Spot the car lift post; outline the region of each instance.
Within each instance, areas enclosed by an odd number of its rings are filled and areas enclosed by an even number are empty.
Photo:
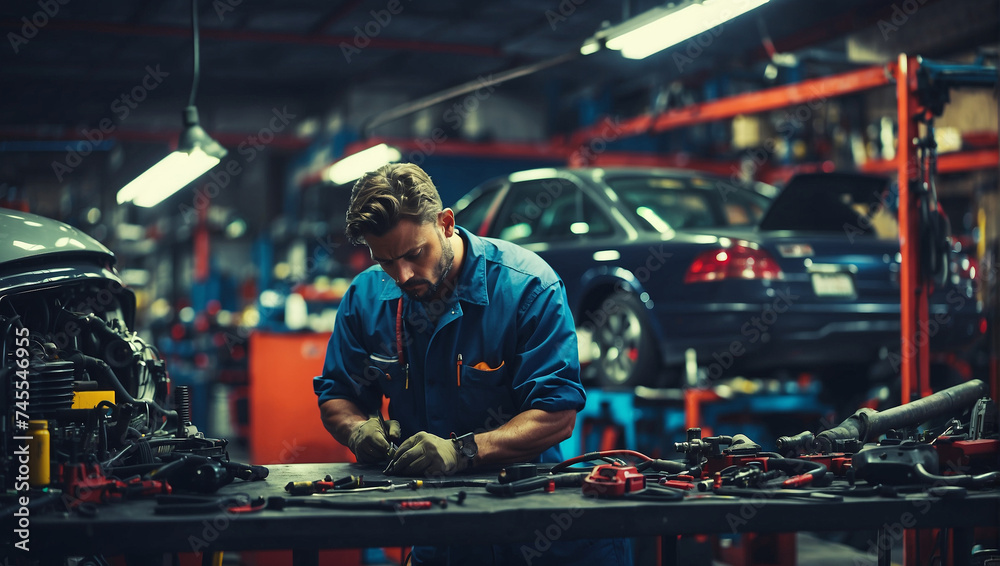
[[[896,69],[898,115],[898,138],[897,165],[899,193],[900,244],[902,257],[900,272],[902,357],[901,374],[902,405],[931,394],[929,372],[930,333],[928,323],[928,291],[931,279],[921,267],[920,230],[924,228],[919,223],[920,190],[932,189],[934,167],[920,164],[917,148],[921,118],[930,118],[943,112],[950,88],[964,86],[995,86],[998,82],[996,69],[975,65],[945,65],[923,61],[919,58],[900,54]],[[934,530],[926,531],[908,529],[903,531],[903,565],[915,564],[921,548],[934,544]],[[965,530],[950,532],[945,542],[953,559],[966,558],[971,550],[971,539]]]
[[[918,119],[923,110],[917,98],[919,62],[916,57],[900,54],[896,69],[896,80],[898,115],[898,136],[897,167],[899,194],[900,253],[902,257],[900,269],[901,321],[901,403],[906,404],[913,400],[914,388],[920,398],[930,395],[929,372],[929,344],[922,345],[918,333],[922,325],[926,330],[928,317],[928,282],[923,280],[920,273],[920,226],[918,220],[918,199],[914,190],[915,184],[927,180],[919,178],[916,139],[919,133]],[[925,331],[922,338],[929,342],[930,337]]]

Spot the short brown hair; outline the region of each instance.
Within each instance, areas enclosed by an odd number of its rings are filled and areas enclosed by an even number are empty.
[[[354,185],[347,214],[346,236],[352,244],[363,244],[366,232],[380,237],[394,228],[400,220],[408,219],[419,223],[436,222],[438,213],[443,210],[441,199],[437,190],[427,173],[418,166],[412,163],[386,164],[374,172],[365,173]]]

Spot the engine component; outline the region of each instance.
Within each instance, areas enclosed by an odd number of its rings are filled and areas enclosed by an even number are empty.
[[[915,426],[933,419],[962,411],[981,398],[989,395],[988,387],[982,380],[974,379],[967,382],[941,391],[919,400],[879,412],[871,409],[861,409],[849,417],[835,428],[821,432],[816,436],[817,447],[824,452],[843,451],[844,442],[857,441],[862,443],[873,441],[889,430]]]
[[[865,480],[872,485],[877,484],[898,485],[918,482],[915,470],[915,465],[920,464],[931,473],[936,474],[939,468],[939,462],[937,453],[931,445],[913,443],[890,446],[881,446],[868,448],[854,455],[852,459],[852,466],[856,478]]]
[[[35,419],[42,419],[56,415],[60,411],[69,409],[73,406],[75,368],[72,362],[60,360],[37,361],[29,366],[29,390],[31,394],[28,413],[29,417]]]
[[[626,494],[640,491],[646,488],[646,479],[644,475],[638,472],[634,466],[619,466],[611,464],[602,464],[594,467],[590,474],[583,479],[582,490],[584,495],[608,498],[609,497],[622,497]]]
[[[776,448],[783,456],[790,457],[805,453],[812,451],[815,445],[815,435],[810,431],[805,431],[793,436],[781,436],[776,441]]]
[[[972,410],[969,427],[970,429],[969,436],[970,440],[977,440],[986,438],[997,433],[997,409],[995,404],[992,399],[985,398],[977,401]]]
[[[149,440],[162,434],[177,417],[167,406],[168,375],[155,350],[125,325],[134,301],[130,292],[112,281],[96,282],[85,281],[0,294],[0,402],[6,415],[20,410],[28,421],[45,421],[47,425],[50,464],[42,466],[40,458],[34,485],[43,485],[41,466],[51,469],[50,479],[58,481],[55,471],[62,465],[99,462],[119,465],[153,462]],[[10,489],[16,463],[10,456],[14,430],[7,426],[0,435],[0,485]]]

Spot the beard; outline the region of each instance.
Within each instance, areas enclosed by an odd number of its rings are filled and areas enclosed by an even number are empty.
[[[445,238],[439,233],[438,235],[442,248],[442,254],[438,263],[434,269],[434,273],[436,281],[432,283],[428,279],[423,279],[411,282],[401,288],[410,298],[419,302],[428,302],[435,299],[438,292],[448,276],[452,268],[454,260],[454,250],[449,240]],[[413,288],[422,285],[428,285],[426,292],[419,293]]]

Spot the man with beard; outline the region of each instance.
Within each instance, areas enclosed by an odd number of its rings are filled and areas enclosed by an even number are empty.
[[[510,243],[477,236],[456,225],[453,210],[442,207],[440,196],[428,175],[415,164],[390,164],[363,176],[353,188],[347,216],[347,238],[354,244],[366,244],[376,265],[359,274],[341,300],[322,375],[313,380],[324,425],[336,440],[350,447],[360,463],[388,463],[387,473],[411,476],[451,475],[478,466],[522,462],[560,462],[558,443],[569,437],[586,397],[580,379],[576,334],[563,283],[549,266],[535,254]],[[542,554],[523,544],[413,548],[414,564],[632,564],[628,539],[556,542]],[[383,421],[380,409],[383,395],[389,398],[389,421]]]

